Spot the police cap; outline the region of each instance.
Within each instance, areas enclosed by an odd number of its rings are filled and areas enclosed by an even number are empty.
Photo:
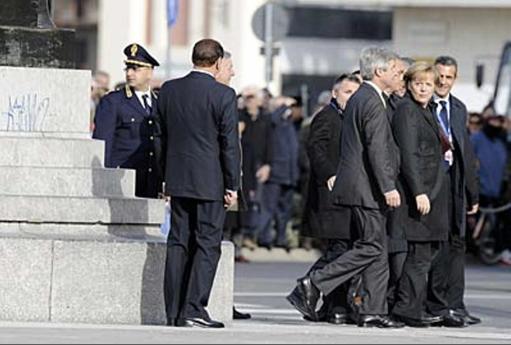
[[[152,68],[160,65],[157,60],[150,55],[141,45],[134,43],[129,45],[124,49],[124,53],[127,58],[124,62],[127,65],[133,65],[146,67],[150,67]]]

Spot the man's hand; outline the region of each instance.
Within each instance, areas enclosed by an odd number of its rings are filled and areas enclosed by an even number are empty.
[[[327,181],[327,188],[330,190],[328,191],[332,191],[336,180],[336,176],[334,175],[335,176],[331,176]]]
[[[224,207],[227,208],[228,208],[236,204],[238,198],[237,191],[226,190],[224,196]]]
[[[474,204],[474,206],[473,204],[471,208],[467,213],[467,215],[473,215],[477,213],[479,209],[479,204]]]
[[[399,207],[401,202],[399,192],[395,189],[391,191],[384,194],[387,205],[394,208]]]
[[[421,195],[417,195],[416,198],[417,209],[421,214],[422,215],[426,215],[430,212],[431,208],[430,202],[428,196],[425,194],[419,194]]]
[[[256,177],[259,183],[264,183],[269,179],[271,170],[270,165],[266,164],[265,164],[258,169],[256,173]]]

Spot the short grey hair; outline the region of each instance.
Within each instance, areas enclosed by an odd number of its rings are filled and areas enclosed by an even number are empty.
[[[372,80],[374,77],[376,69],[381,68],[379,69],[387,70],[389,67],[389,63],[393,60],[397,60],[400,58],[397,54],[386,48],[371,46],[363,49],[360,56],[360,70],[363,80]]]

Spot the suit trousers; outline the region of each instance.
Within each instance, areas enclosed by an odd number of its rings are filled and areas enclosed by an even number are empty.
[[[441,247],[439,242],[409,242],[408,250],[408,254],[406,258],[401,277],[399,281],[396,303],[392,310],[393,314],[418,320],[422,318],[423,308],[427,293],[427,281],[428,273],[430,269],[432,260],[437,256]]]
[[[390,311],[397,300],[397,294],[399,281],[402,275],[403,270],[404,266],[407,256],[407,252],[406,251],[402,252],[397,252],[389,253],[389,280],[387,292],[387,300]]]
[[[465,310],[465,306],[463,300],[465,288],[465,255],[466,245],[465,238],[461,237],[457,234],[451,234],[449,241],[449,248],[448,252],[449,262],[449,272],[447,276],[447,282],[446,297],[449,309],[459,310],[457,311]]]
[[[362,302],[357,313],[362,314],[387,314],[386,292],[389,277],[388,258],[386,247],[386,233],[385,226],[386,218],[384,212],[378,209],[371,209],[353,206],[352,213],[354,218],[357,236],[352,248],[336,259],[321,269],[313,271],[310,275],[312,282],[324,295],[328,295],[339,286],[360,273],[362,279],[361,292]]]
[[[225,209],[222,201],[207,201],[188,198],[172,197],[171,201],[172,225],[167,242],[167,253],[164,282],[164,294],[167,318],[182,318],[197,317],[210,319],[206,309],[221,252],[221,246]]]
[[[465,249],[466,251],[465,239],[453,231],[449,232],[449,239],[441,245],[439,253],[432,263],[429,275],[428,288],[426,307],[432,314],[439,315],[445,315],[449,309],[461,310],[465,310],[463,298],[465,287]],[[450,223],[453,223],[454,216],[454,208],[453,193],[452,190],[448,205],[448,215]],[[451,186],[455,185],[454,177],[451,180]],[[455,228],[454,223],[451,228]],[[450,172],[452,177],[454,173]]]
[[[326,315],[330,315],[334,313],[339,313],[344,314],[348,312],[348,303],[347,299],[348,291],[348,283],[344,283],[339,286],[329,294],[323,297],[323,302],[320,313],[325,313]],[[328,239],[327,248],[323,254],[313,265],[309,270],[308,275],[313,271],[321,269],[342,255],[349,249],[350,241],[341,239]]]

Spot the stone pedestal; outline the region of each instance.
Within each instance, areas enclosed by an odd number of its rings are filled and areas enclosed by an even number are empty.
[[[0,67],[0,144],[3,148],[0,157],[0,272],[0,320],[140,324],[163,324],[165,320],[163,296],[163,279],[166,249],[166,239],[160,234],[160,225],[164,220],[165,205],[163,200],[138,198],[134,196],[135,171],[122,169],[108,169],[103,166],[104,142],[89,139],[89,105],[90,71],[43,68]],[[234,255],[232,244],[225,242],[222,246],[222,255],[211,298],[210,313],[215,318],[228,323],[232,320]]]
[[[74,68],[76,63],[75,34],[74,30],[37,29],[27,28],[0,26],[0,65],[31,67]]]
[[[59,29],[55,27],[49,14],[48,0],[0,0],[0,65],[11,66],[57,68],[74,68],[76,63],[75,31],[68,29]],[[45,79],[39,82],[46,83]]]

